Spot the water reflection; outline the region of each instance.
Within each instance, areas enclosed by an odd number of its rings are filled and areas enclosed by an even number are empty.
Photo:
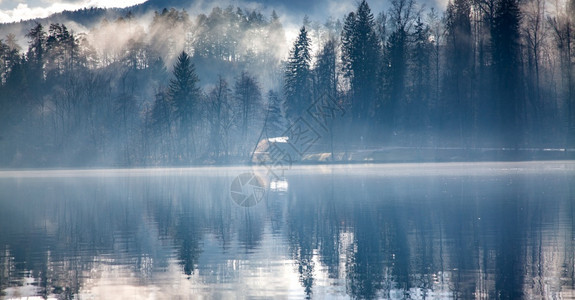
[[[242,207],[230,200],[229,187],[235,176],[243,172],[235,169],[195,170],[159,173],[123,173],[110,176],[60,176],[0,177],[0,297],[9,298],[35,295],[47,298],[70,299],[80,297],[106,298],[141,297],[169,298],[208,295],[223,299],[229,296],[254,297],[407,298],[575,298],[575,202],[575,178],[572,163],[556,163],[556,169],[538,173],[517,169],[502,173],[499,166],[490,167],[493,172],[474,175],[449,172],[420,176],[382,172],[376,167],[305,168],[290,170],[282,182],[267,192],[263,201],[254,207]]]

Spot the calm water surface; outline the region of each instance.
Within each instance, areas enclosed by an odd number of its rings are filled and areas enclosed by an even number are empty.
[[[575,298],[575,162],[526,163],[432,164],[295,167],[285,172],[281,182],[270,182],[265,169],[221,168],[134,170],[0,172],[0,298],[57,299],[221,299],[316,298],[320,299],[375,298],[464,298],[490,299],[495,298]],[[233,183],[238,174],[254,172],[266,189],[257,205],[245,208],[232,200],[230,190],[246,194],[262,192],[246,185],[238,190]]]

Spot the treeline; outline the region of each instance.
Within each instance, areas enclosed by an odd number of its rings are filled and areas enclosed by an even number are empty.
[[[0,41],[0,164],[5,166],[120,165],[174,165],[196,163],[228,163],[248,161],[260,138],[284,135],[287,127],[302,117],[314,102],[325,97],[332,99],[344,114],[330,120],[328,133],[311,149],[325,152],[392,145],[400,146],[499,147],[570,147],[575,143],[575,50],[573,46],[575,2],[551,5],[542,0],[457,0],[449,3],[444,13],[423,9],[412,0],[392,0],[388,11],[374,15],[364,0],[342,20],[329,19],[322,24],[305,19],[295,42],[287,47],[283,26],[275,11],[268,17],[257,11],[244,11],[238,8],[214,8],[209,15],[200,14],[193,20],[185,10],[163,9],[147,25],[130,13],[114,21],[104,20],[89,32],[75,34],[62,24],[51,24],[47,30],[39,23],[27,33],[28,49],[23,53],[12,34]]]
[[[131,14],[113,21],[104,20],[88,33],[74,34],[64,24],[51,24],[47,30],[39,23],[27,33],[29,49],[23,54],[13,34],[0,42],[0,115],[0,165],[10,166],[145,165],[236,162],[247,160],[260,132],[266,96],[275,97],[273,92],[265,93],[262,86],[280,86],[282,78],[278,47],[282,47],[285,34],[276,13],[267,18],[257,11],[246,12],[230,7],[224,10],[217,8],[209,15],[199,15],[194,23],[185,11],[167,10],[157,12],[146,28]],[[213,83],[201,85],[200,78]]]

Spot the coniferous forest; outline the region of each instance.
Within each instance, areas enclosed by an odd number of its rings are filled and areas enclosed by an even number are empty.
[[[263,138],[284,136],[292,124],[298,124],[317,100],[327,98],[337,107],[306,153],[330,153],[333,161],[345,159],[335,154],[383,147],[475,149],[516,149],[573,148],[575,144],[575,1],[549,3],[543,0],[451,0],[444,11],[427,8],[413,0],[391,0],[387,11],[373,12],[365,0],[346,15],[320,20],[303,19],[293,39],[286,38],[287,29],[276,11],[269,13],[236,7],[214,8],[207,14],[167,8],[146,19],[130,12],[116,19],[103,19],[86,32],[77,32],[60,23],[36,24],[28,29],[25,38],[10,34],[0,39],[0,167],[105,166],[143,166],[240,163],[250,161],[256,146]]]

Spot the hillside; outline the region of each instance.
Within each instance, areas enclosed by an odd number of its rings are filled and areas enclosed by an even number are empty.
[[[130,12],[136,17],[143,16],[166,8],[185,9],[193,15],[200,12],[204,13],[208,12],[215,6],[224,7],[228,5],[243,7],[250,9],[257,9],[266,12],[270,12],[273,10],[280,11],[286,20],[300,22],[304,15],[308,15],[315,19],[322,20],[326,14],[334,14],[341,18],[339,11],[330,11],[329,7],[334,7],[325,1],[315,1],[295,0],[287,2],[276,0],[232,1],[208,2],[193,0],[150,0],[141,4],[124,8],[89,8],[73,11],[64,11],[45,18],[26,20],[18,22],[6,23],[0,23],[0,39],[11,33],[15,34],[22,43],[23,38],[27,31],[37,23],[41,23],[45,26],[54,23],[66,24],[67,27],[77,32],[81,32],[92,27],[97,24],[103,19],[113,20],[123,16]],[[349,5],[354,5],[350,1]]]

